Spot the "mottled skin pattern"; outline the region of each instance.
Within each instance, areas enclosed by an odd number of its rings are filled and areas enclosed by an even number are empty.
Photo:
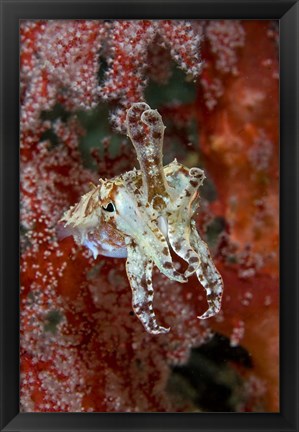
[[[126,266],[127,275],[132,289],[132,305],[135,313],[142,323],[147,332],[154,334],[165,333],[170,330],[158,324],[153,307],[154,290],[152,284],[152,269],[155,265],[166,277],[179,282],[187,282],[188,277],[194,273],[206,291],[208,310],[198,318],[204,319],[211,317],[220,310],[223,287],[222,279],[211,258],[207,245],[201,240],[192,217],[198,205],[198,191],[205,177],[204,172],[198,168],[189,169],[175,161],[163,168],[162,155],[164,127],[160,114],[144,103],[136,103],[127,111],[127,132],[135,148],[140,166],[140,170],[133,170],[110,180],[100,180],[97,186],[92,185],[92,190],[83,196],[78,204],[70,208],[61,219],[77,243],[87,246],[96,258],[98,254],[114,257],[127,257]],[[187,262],[188,266],[184,274],[179,273],[174,266],[170,249]]]

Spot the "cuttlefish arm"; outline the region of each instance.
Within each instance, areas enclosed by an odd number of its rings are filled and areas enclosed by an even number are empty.
[[[132,306],[135,313],[143,325],[146,331],[152,334],[160,334],[169,332],[170,329],[159,325],[157,322],[155,313],[153,309],[153,304],[154,290],[152,284],[152,272],[153,262],[146,257],[139,248],[136,243],[132,241],[127,247],[128,255],[126,263],[126,270],[132,292]]]
[[[146,103],[135,103],[127,112],[127,133],[131,140],[136,151],[140,167],[142,178],[142,187],[143,193],[139,198],[137,193],[134,195],[136,200],[140,199],[138,209],[139,216],[138,220],[146,222],[146,227],[139,237],[135,238],[134,233],[130,234],[140,245],[143,252],[151,259],[161,272],[171,279],[186,283],[186,278],[182,275],[174,268],[167,240],[161,231],[159,225],[159,221],[161,218],[161,213],[170,203],[168,188],[163,166],[163,157],[162,153],[164,132],[165,127],[161,117],[157,110],[152,110]],[[126,178],[126,183],[130,190],[128,182]],[[131,218],[131,223],[135,219]]]
[[[171,255],[167,241],[159,226],[159,214],[148,205],[144,205],[142,198],[136,194],[134,189],[128,178],[125,178],[127,188],[123,189],[121,194],[116,193],[114,201],[117,211],[115,218],[116,228],[127,237],[137,244],[141,253],[155,264],[163,274],[172,280],[183,282],[187,281],[186,277],[177,271],[174,267]]]
[[[143,253],[148,256],[152,259],[154,263],[165,276],[172,280],[175,280],[182,283],[187,282],[186,276],[178,272],[174,267],[171,255],[167,241],[164,236],[159,227],[154,221],[148,220],[146,229],[143,236],[137,240]]]
[[[171,246],[178,256],[185,260],[188,264],[188,267],[184,274],[186,278],[194,273],[200,265],[201,260],[199,254],[192,246],[190,240],[191,227],[190,222],[194,209],[192,205],[197,195],[197,190],[202,184],[205,177],[204,172],[198,168],[191,168],[188,172],[184,166],[180,168],[187,172],[186,175],[188,182],[179,197],[175,201],[173,205],[176,210],[170,213],[168,219],[168,236]]]
[[[196,229],[195,221],[191,221],[191,233],[190,240],[191,244],[200,257],[201,261],[200,265],[196,271],[197,278],[205,289],[208,306],[208,310],[197,318],[204,319],[212,317],[220,311],[223,291],[223,281],[221,276],[214,264],[207,245],[200,237]]]
[[[163,167],[163,158],[162,153],[164,132],[165,128],[161,117],[157,110],[152,110],[146,103],[135,103],[127,112],[127,132],[133,144],[136,151],[141,170],[145,202],[149,203],[155,208],[165,208],[165,202],[168,198],[168,188]]]

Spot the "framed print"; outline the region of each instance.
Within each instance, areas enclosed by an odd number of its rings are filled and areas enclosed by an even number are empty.
[[[2,339],[1,344],[1,431],[30,430],[145,430],[298,431],[298,318],[298,242],[297,146],[298,126],[298,1],[224,1],[170,2],[88,1],[38,2],[1,0],[2,15],[1,208]]]

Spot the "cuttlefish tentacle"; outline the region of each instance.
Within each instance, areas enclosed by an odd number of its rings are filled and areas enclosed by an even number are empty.
[[[171,255],[167,241],[160,229],[158,223],[158,219],[159,213],[153,209],[147,207],[143,208],[141,197],[132,193],[133,187],[131,184],[131,190],[126,192],[123,191],[121,195],[116,194],[114,199],[117,211],[122,216],[118,218],[117,225],[118,230],[138,244],[144,256],[153,261],[162,273],[169,278],[181,282],[186,282],[187,280],[184,275],[179,273],[174,267]]]
[[[136,103],[127,112],[127,126],[128,134],[135,148],[140,166],[142,175],[144,193],[145,201],[153,205],[154,208],[163,208],[166,206],[165,201],[168,197],[168,189],[163,167],[163,161],[162,152],[164,132],[165,127],[161,117],[157,110],[152,110],[146,103]]]
[[[188,173],[190,177],[189,181],[185,188],[177,200],[175,201],[176,211],[171,213],[168,218],[168,233],[169,241],[175,253],[188,263],[188,267],[184,274],[187,278],[195,272],[200,265],[200,255],[192,248],[190,241],[190,230],[191,232],[190,222],[193,212],[192,202],[197,198],[197,190],[202,184],[205,177],[204,172],[198,168],[191,168]]]
[[[206,319],[220,312],[223,289],[223,281],[221,276],[214,264],[207,245],[200,237],[196,229],[195,221],[191,221],[191,234],[190,239],[191,243],[201,258],[201,263],[199,267],[196,271],[196,274],[198,279],[206,291],[207,302],[209,307],[205,313],[197,317],[200,319]]]
[[[128,256],[126,264],[126,270],[128,278],[130,282],[132,293],[132,306],[135,313],[147,331],[152,334],[160,334],[169,332],[170,329],[161,326],[157,323],[156,316],[153,309],[153,302],[154,292],[152,284],[152,271],[153,263],[148,259],[133,241],[128,247]]]
[[[162,159],[162,151],[164,132],[165,127],[161,117],[157,110],[152,110],[146,103],[136,103],[127,112],[127,124],[128,134],[135,148],[140,166],[142,175],[142,183],[144,194],[144,202],[139,202],[141,217],[146,223],[148,229],[143,232],[138,240],[141,244],[145,242],[144,253],[149,254],[150,249],[155,250],[151,258],[162,273],[171,279],[182,282],[187,282],[186,276],[182,275],[174,268],[169,248],[166,240],[158,226],[159,212],[165,208],[167,200],[169,200],[168,187],[164,171]],[[144,206],[147,212],[141,211]],[[127,185],[132,189],[132,183]]]
[[[147,222],[147,228],[143,235],[141,239],[138,239],[144,253],[152,259],[161,272],[171,280],[175,280],[181,282],[187,282],[187,278],[182,274],[177,271],[174,266],[168,244],[166,239],[159,228],[157,223],[149,220]],[[150,253],[152,249],[153,253]]]

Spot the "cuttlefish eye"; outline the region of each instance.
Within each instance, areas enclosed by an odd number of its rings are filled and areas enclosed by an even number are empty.
[[[108,206],[102,206],[102,209],[105,211],[109,212],[113,212],[115,211],[115,207],[113,203],[111,202],[106,205]]]

